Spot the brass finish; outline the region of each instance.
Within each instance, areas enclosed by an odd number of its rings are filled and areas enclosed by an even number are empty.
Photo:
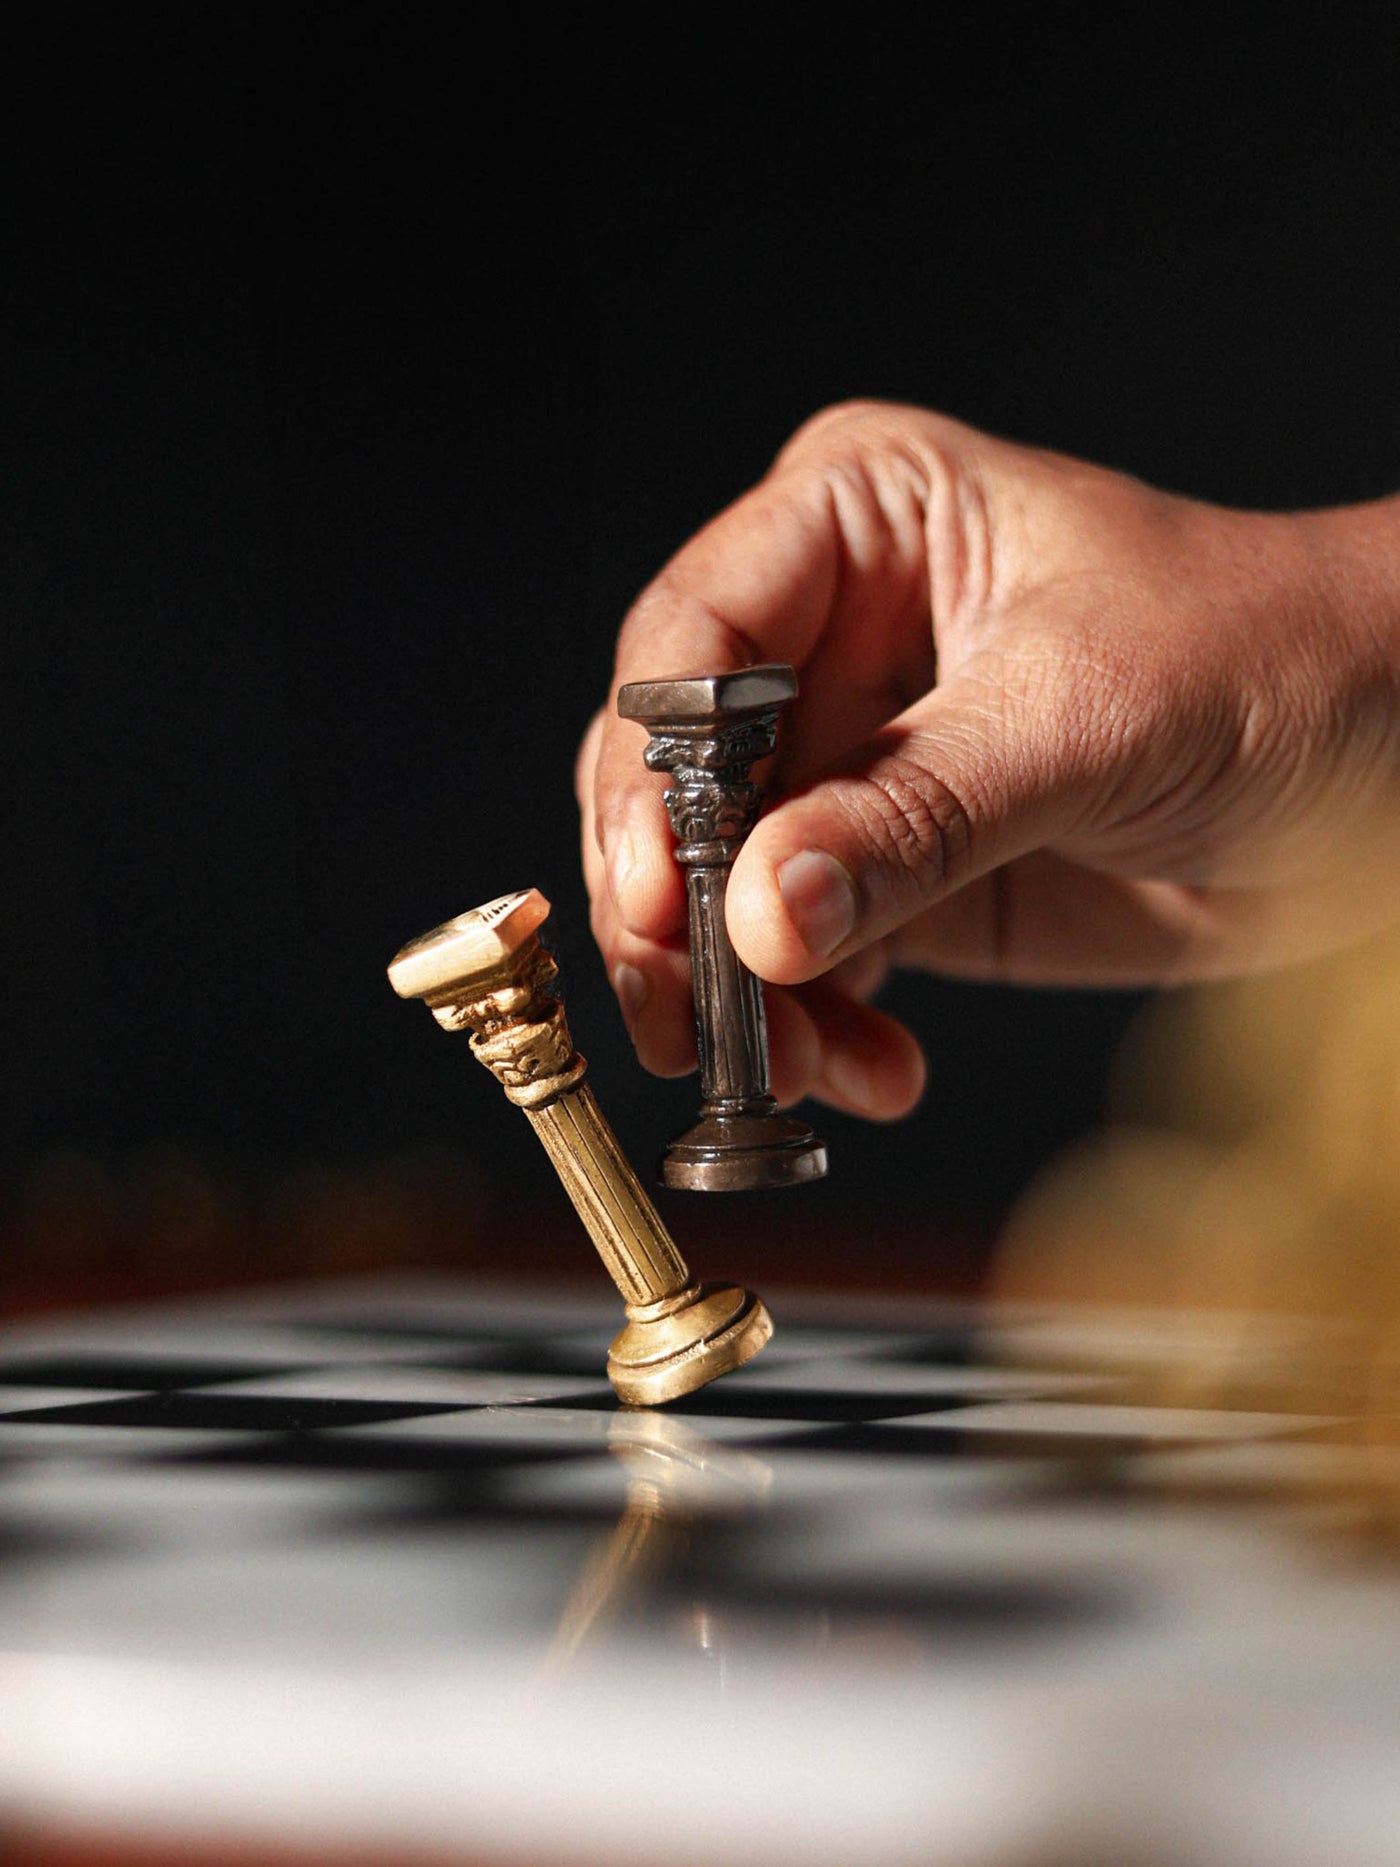
[[[538,936],[550,904],[534,889],[499,898],[438,927],[403,948],[388,968],[391,985],[402,998],[422,998],[444,1030],[470,1032],[470,1046],[533,1126],[624,1301],[628,1321],[611,1346],[606,1371],[621,1400],[630,1405],[655,1405],[681,1396],[753,1358],[772,1335],[771,1319],[761,1301],[739,1286],[696,1283],[624,1154],[585,1079],[586,1061],[574,1050],[561,1003],[548,992],[558,968]]]
[[[703,1191],[748,1190],[793,1185],[820,1178],[827,1170],[826,1148],[807,1124],[779,1113],[769,1087],[767,1032],[761,985],[734,952],[724,919],[728,872],[758,814],[762,792],[748,777],[752,765],[775,749],[779,711],[798,691],[792,668],[774,664],[720,675],[627,684],[618,691],[618,714],[648,727],[647,766],[673,775],[665,800],[676,842],[676,860],[685,868],[702,1106],[698,1123],[670,1143],[661,1162],[661,1179],[670,1186]]]

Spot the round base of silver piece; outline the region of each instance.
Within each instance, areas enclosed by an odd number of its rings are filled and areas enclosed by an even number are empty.
[[[662,1158],[659,1177],[666,1187],[705,1192],[768,1190],[804,1184],[824,1177],[828,1169],[826,1146],[808,1125],[794,1118],[776,1113],[709,1114],[669,1144]]]

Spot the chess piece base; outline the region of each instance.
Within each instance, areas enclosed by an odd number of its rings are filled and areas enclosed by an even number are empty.
[[[628,1307],[628,1323],[611,1344],[606,1373],[619,1397],[628,1406],[654,1406],[689,1393],[752,1359],[771,1337],[774,1328],[763,1302],[741,1287],[709,1283],[690,1286],[678,1295],[647,1306]]]
[[[763,1111],[727,1115],[710,1113],[669,1144],[660,1164],[661,1183],[672,1188],[711,1192],[782,1188],[825,1177],[828,1162],[825,1145],[809,1126],[794,1118]]]

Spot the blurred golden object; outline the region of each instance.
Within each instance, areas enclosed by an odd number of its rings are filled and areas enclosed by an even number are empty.
[[[688,1393],[753,1358],[771,1337],[772,1323],[762,1302],[739,1286],[695,1283],[584,1080],[587,1063],[574,1049],[561,1003],[548,992],[558,968],[538,936],[550,903],[535,889],[498,898],[432,930],[403,948],[388,968],[391,985],[402,998],[423,998],[444,1030],[471,1032],[471,1047],[531,1122],[624,1301],[628,1322],[611,1345],[606,1371],[621,1400],[632,1405],[656,1405]]]
[[[1395,1542],[1400,1528],[1400,938],[1400,930],[1287,971],[1162,997],[1147,1010],[1119,1059],[1106,1131],[1054,1164],[1029,1191],[1004,1232],[992,1276],[992,1301],[1119,1305],[1190,1314],[1198,1345],[1190,1355],[1164,1359],[1151,1371],[1155,1400],[1186,1406],[1266,1406],[1316,1420],[1315,1437],[1348,1448],[1353,1528]]]

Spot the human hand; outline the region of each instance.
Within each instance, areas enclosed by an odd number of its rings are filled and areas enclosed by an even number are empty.
[[[728,884],[727,921],[737,953],[766,982],[774,1092],[785,1102],[809,1094],[875,1119],[905,1114],[922,1091],[923,1059],[912,1034],[867,1002],[892,965],[1022,983],[1136,985],[1216,977],[1283,963],[1400,915],[1400,850],[1376,851],[1358,874],[1355,837],[1363,823],[1395,838],[1400,812],[1400,501],[1288,516],[1232,511],[1173,496],[1087,463],[1001,441],[919,408],[859,403],[826,411],[800,429],[761,483],[691,539],[633,606],[619,635],[612,698],[590,727],[577,762],[585,870],[597,938],[643,1065],[671,1075],[694,1066],[684,891],[656,778],[643,767],[644,729],[615,716],[617,685],[776,661],[792,663],[801,680],[767,784],[773,802],[738,855]]]

